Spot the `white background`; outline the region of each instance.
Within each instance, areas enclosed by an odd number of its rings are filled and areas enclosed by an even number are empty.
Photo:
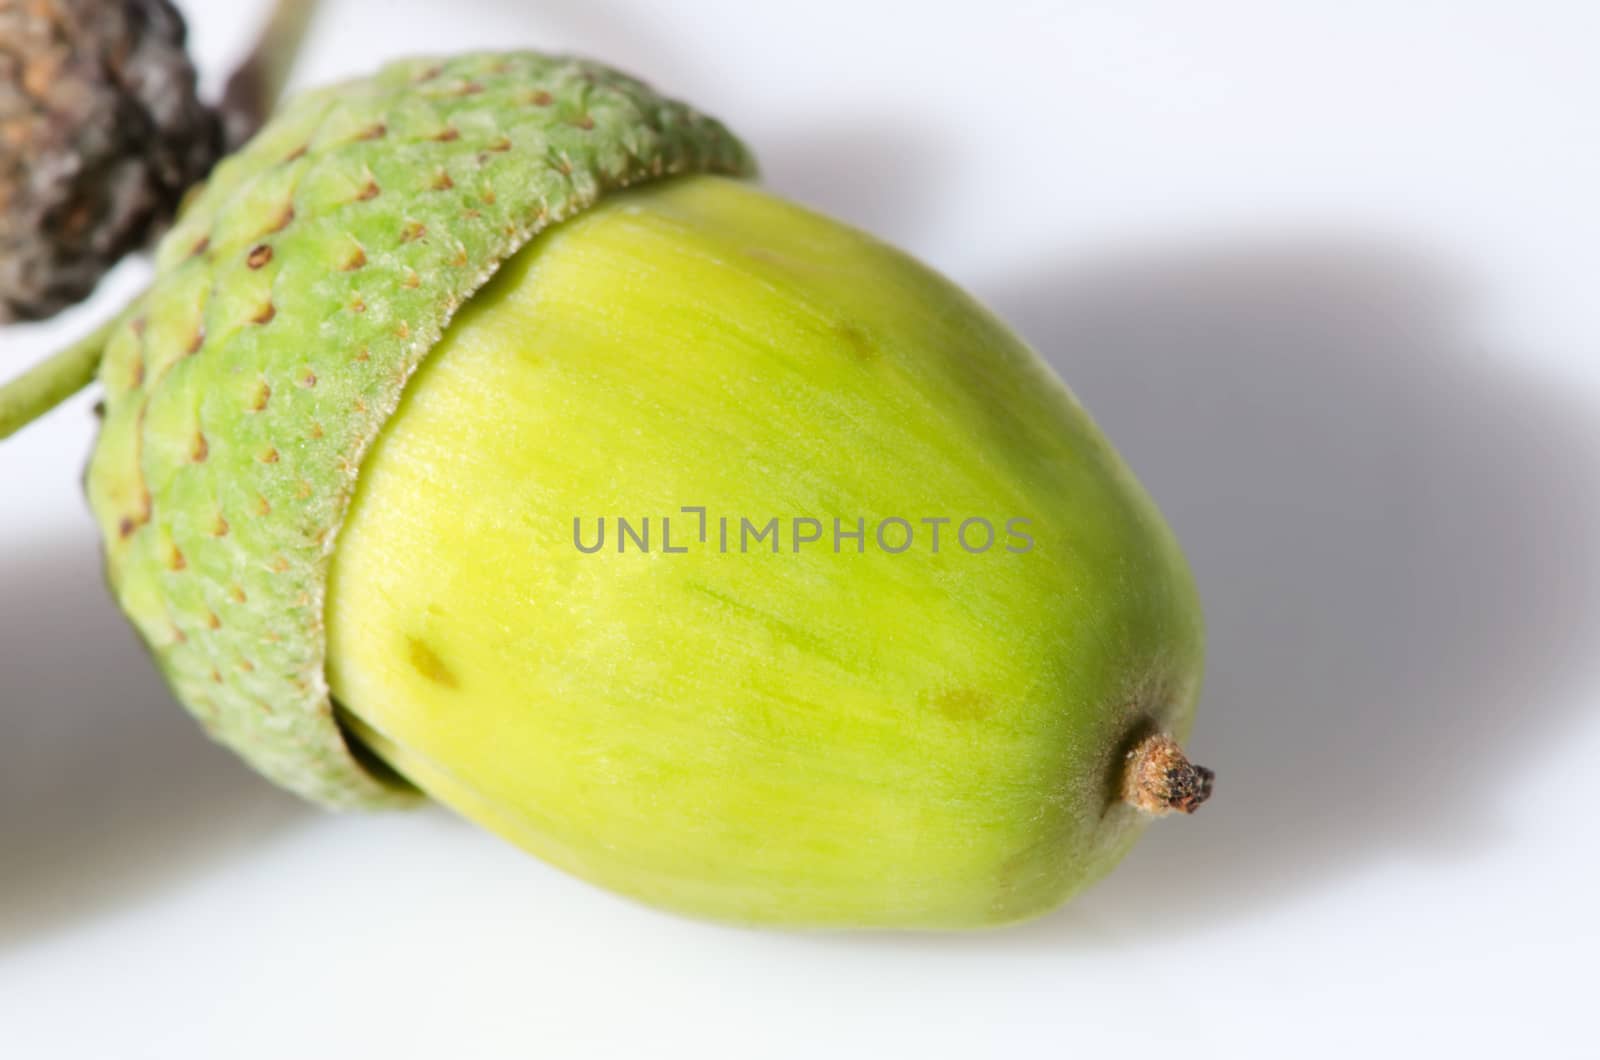
[[[1591,1018],[1597,982],[1600,545],[1600,10],[1589,2],[1074,2],[922,4],[477,0],[328,0],[297,83],[363,71],[392,54],[480,46],[576,49],[609,59],[723,116],[755,146],[771,185],[907,247],[986,299],[1044,352],[1097,415],[1171,518],[1197,569],[1213,635],[1209,682],[1192,750],[1219,771],[1218,795],[1195,819],[1161,822],[1112,878],[1055,916],[1003,933],[970,936],[776,935],[706,926],[640,909],[566,878],[442,813],[332,819],[270,789],[200,736],[166,694],[105,597],[78,479],[92,432],[85,396],[0,449],[0,1055],[11,1057],[483,1057],[1600,1055]],[[190,0],[192,33],[212,86],[245,45],[263,4]],[[5,374],[83,330],[140,280],[133,266],[95,304],[52,325],[0,332]]]

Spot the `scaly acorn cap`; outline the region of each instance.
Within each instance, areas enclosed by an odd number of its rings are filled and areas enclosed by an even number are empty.
[[[306,94],[285,107],[240,152],[220,163],[157,249],[154,284],[119,318],[99,368],[105,395],[104,423],[86,474],[89,502],[103,534],[109,583],[182,702],[210,733],[275,782],[330,808],[374,808],[405,802],[414,792],[348,741],[336,720],[325,676],[324,598],[330,562],[364,456],[454,313],[500,264],[543,229],[577,214],[609,191],[674,174],[752,172],[750,155],[722,125],[612,69],[588,61],[523,52],[397,62],[372,77]]]

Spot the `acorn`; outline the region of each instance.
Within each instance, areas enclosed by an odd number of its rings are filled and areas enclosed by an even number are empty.
[[[1201,608],[1178,545],[1149,498],[1067,389],[1013,333],[953,284],[875,239],[760,190],[749,151],[721,124],[613,69],[579,59],[523,52],[395,62],[372,77],[300,96],[214,171],[158,247],[153,285],[94,343],[105,416],[86,479],[113,591],[182,702],[207,730],[275,782],[331,809],[401,807],[427,794],[569,872],[646,903],[699,917],[775,926],[966,928],[1021,920],[1051,909],[1111,868],[1153,816],[1192,811],[1210,794],[1211,774],[1183,756],[1203,671]]]

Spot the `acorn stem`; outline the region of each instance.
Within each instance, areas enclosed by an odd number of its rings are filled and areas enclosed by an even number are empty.
[[[277,0],[252,50],[229,77],[218,108],[228,150],[235,150],[253,135],[275,108],[286,84],[317,5],[317,0]]]
[[[1173,738],[1163,731],[1145,736],[1127,753],[1121,788],[1123,801],[1152,816],[1163,816],[1174,812],[1193,813],[1212,793],[1214,774],[1212,770],[1191,763]]]
[[[103,351],[114,325],[114,319],[102,325],[92,333],[53,355],[14,379],[0,386],[0,439],[4,439],[60,404],[92,382],[98,370]]]

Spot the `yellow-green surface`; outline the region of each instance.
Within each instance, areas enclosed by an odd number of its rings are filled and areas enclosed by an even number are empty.
[[[327,606],[329,684],[370,745],[434,796],[561,867],[628,895],[693,914],[775,924],[958,927],[1018,919],[1047,909],[1115,863],[1141,824],[1113,795],[1121,753],[1143,727],[1186,733],[1200,677],[1201,622],[1187,571],[1159,515],[1068,393],[1014,336],[947,282],[869,238],[733,181],[695,176],[615,196],[536,239],[464,308],[413,380],[366,462],[335,555]],[[739,517],[760,525],[776,515],[784,528],[780,550],[738,548]],[[997,544],[975,555],[956,544],[956,524],[972,516],[997,524]],[[916,528],[914,547],[891,555],[873,539],[873,527],[894,516]],[[617,550],[616,516],[651,521],[651,550]],[[867,523],[865,551],[834,550],[833,519]],[[793,549],[792,518],[821,519],[822,540]],[[589,545],[604,515],[607,547],[590,555],[574,546],[575,516]],[[683,506],[706,506],[712,522],[704,545]],[[1004,534],[1007,519],[1026,519],[1031,551]],[[687,553],[663,552],[661,517],[672,516],[672,543]],[[734,523],[729,552],[718,548],[718,516]],[[946,517],[937,553],[923,519]]]

